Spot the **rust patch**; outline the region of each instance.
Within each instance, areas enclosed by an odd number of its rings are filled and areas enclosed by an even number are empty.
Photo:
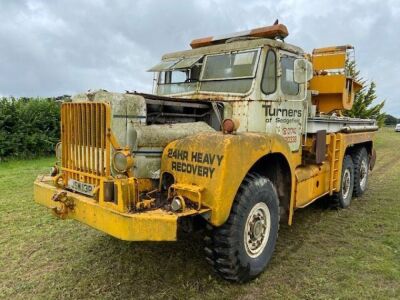
[[[315,160],[316,164],[320,164],[325,160],[326,150],[326,130],[319,130],[321,131],[317,131],[316,135],[315,146]]]

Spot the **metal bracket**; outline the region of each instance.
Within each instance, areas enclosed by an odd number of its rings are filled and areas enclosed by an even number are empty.
[[[178,195],[177,191],[179,190],[189,192],[195,194],[197,197],[197,210],[200,210],[202,206],[202,194],[201,194],[204,189],[203,187],[195,186],[196,185],[182,184],[173,184],[169,187],[168,192],[168,199],[171,199],[174,195]]]

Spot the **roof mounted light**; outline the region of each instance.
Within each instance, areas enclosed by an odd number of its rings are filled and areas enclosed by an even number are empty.
[[[266,38],[273,39],[278,38],[283,39],[289,35],[288,31],[286,26],[282,24],[273,24],[275,25],[257,28],[246,31],[239,32],[225,35],[217,36],[211,36],[203,38],[193,40],[190,45],[193,49],[211,45],[223,43],[229,39],[241,37]]]

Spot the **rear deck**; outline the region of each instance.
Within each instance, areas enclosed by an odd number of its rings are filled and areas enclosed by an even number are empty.
[[[347,132],[377,131],[378,127],[376,124],[376,120],[370,119],[364,119],[345,117],[325,116],[318,117],[308,118],[306,132],[310,134],[316,133],[317,131],[324,130],[328,133]]]

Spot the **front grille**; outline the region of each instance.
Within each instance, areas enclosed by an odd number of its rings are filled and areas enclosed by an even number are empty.
[[[110,176],[110,142],[106,135],[110,130],[110,106],[106,103],[63,103],[61,110],[61,130],[62,152],[62,168],[64,181],[68,182],[69,179],[73,179],[96,185],[99,185],[101,178]]]

